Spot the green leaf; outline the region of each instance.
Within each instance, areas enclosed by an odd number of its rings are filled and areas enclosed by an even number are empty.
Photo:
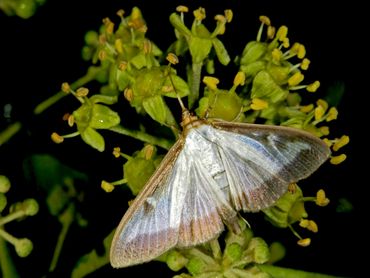
[[[226,66],[230,61],[230,57],[224,45],[219,39],[215,38],[213,40],[212,38],[212,43],[219,61],[220,61],[221,64]]]
[[[143,104],[143,106],[145,110],[151,117],[153,119],[161,124],[165,124],[167,115],[167,106],[162,97],[162,96],[157,95],[149,98],[144,99]]]
[[[103,137],[94,129],[90,127],[88,127],[81,133],[81,137],[87,144],[101,152],[104,151],[105,147],[105,142]]]

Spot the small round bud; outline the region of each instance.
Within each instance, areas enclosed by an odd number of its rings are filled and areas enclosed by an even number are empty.
[[[0,193],[4,193],[8,192],[9,188],[10,190],[11,185],[10,181],[6,176],[2,175],[0,175]]]
[[[167,255],[166,262],[168,267],[173,271],[178,271],[184,267],[188,261],[188,259],[182,255],[182,254],[175,250],[171,250]]]
[[[15,249],[18,256],[24,258],[22,257],[27,257],[31,252],[33,248],[33,244],[29,239],[25,238],[21,239],[18,239],[15,243]]]
[[[6,196],[2,193],[0,193],[0,213],[3,211],[7,204],[7,200]]]
[[[32,199],[27,199],[22,202],[22,208],[26,216],[32,216],[36,215],[39,210],[39,206],[36,200]]]

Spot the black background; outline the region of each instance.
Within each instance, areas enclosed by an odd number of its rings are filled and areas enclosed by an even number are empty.
[[[1,114],[0,123],[1,130],[11,122],[21,121],[25,127],[12,140],[0,148],[0,173],[10,177],[14,185],[10,197],[19,200],[32,196],[42,202],[43,192],[34,184],[23,184],[22,173],[22,160],[33,153],[50,153],[68,165],[89,175],[89,189],[81,208],[90,225],[85,230],[73,226],[66,240],[60,262],[53,276],[67,277],[78,258],[100,244],[105,235],[115,227],[126,208],[128,198],[123,190],[107,195],[100,190],[101,179],[118,179],[121,172],[121,164],[113,159],[109,151],[102,155],[75,138],[61,145],[50,143],[49,134],[62,126],[61,115],[76,108],[76,103],[71,100],[64,100],[38,117],[32,116],[32,109],[44,99],[58,91],[62,82],[67,81],[72,82],[84,74],[89,63],[83,62],[80,55],[84,34],[89,30],[97,30],[101,24],[102,18],[109,16],[112,20],[118,22],[115,12],[122,7],[128,14],[134,5],[141,9],[149,29],[147,35],[164,51],[175,38],[168,18],[178,4],[187,4],[192,10],[201,6],[206,8],[209,28],[213,28],[213,16],[227,8],[234,9],[234,19],[227,27],[226,34],[221,38],[232,57],[241,52],[248,41],[255,39],[259,25],[258,16],[262,14],[269,15],[274,26],[288,25],[290,40],[304,43],[311,64],[307,80],[320,80],[322,85],[318,93],[324,93],[327,88],[339,81],[344,82],[346,89],[343,99],[338,107],[339,118],[332,130],[333,136],[350,135],[351,143],[344,150],[348,156],[346,162],[337,166],[326,165],[315,174],[307,185],[318,183],[318,188],[324,187],[332,201],[331,205],[325,208],[308,207],[309,212],[319,225],[320,232],[312,237],[312,245],[306,249],[296,246],[294,236],[287,230],[279,230],[265,223],[260,216],[247,216],[256,235],[263,237],[269,243],[278,238],[288,247],[287,257],[278,265],[341,276],[354,276],[362,271],[360,250],[365,248],[364,243],[367,239],[362,234],[360,214],[362,210],[360,200],[366,190],[367,181],[360,179],[360,157],[366,146],[360,143],[360,134],[366,125],[366,120],[362,114],[366,100],[366,80],[359,77],[364,70],[360,67],[367,55],[363,40],[366,35],[361,14],[362,9],[353,2],[344,4],[338,3],[323,7],[324,3],[308,1],[182,1],[74,1],[70,0],[58,1],[49,0],[28,20],[0,15],[0,105],[10,103],[13,107],[11,121],[5,119]],[[23,235],[31,238],[35,245],[33,253],[27,259],[15,259],[22,277],[40,277],[46,274],[60,227],[57,221],[48,215],[46,206],[41,204],[40,214],[25,221]],[[164,264],[152,262],[141,266],[113,271],[108,265],[90,277],[125,277],[147,273],[155,276],[170,277],[172,273]],[[335,208],[340,197],[345,197],[353,203],[354,209],[351,213],[336,213]],[[312,195],[318,189],[305,187],[304,192]],[[127,149],[140,147],[140,144],[127,142]],[[355,129],[356,123],[363,123],[361,128]]]

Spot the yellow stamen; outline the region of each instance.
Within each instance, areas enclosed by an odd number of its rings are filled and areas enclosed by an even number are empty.
[[[54,131],[51,135],[51,138],[53,142],[59,144],[63,142],[64,140],[64,138],[55,132]]]
[[[206,18],[206,16],[205,9],[201,7],[199,7],[196,11],[195,9],[193,13],[196,20],[201,21]]]
[[[168,60],[171,64],[175,65],[179,63],[179,60],[177,56],[173,53],[168,53],[167,58],[166,56],[167,62]]]
[[[326,136],[329,135],[330,131],[329,132],[329,127],[327,126],[323,126],[319,127],[319,129],[322,135]]]
[[[112,185],[112,184],[108,182],[103,180],[101,183],[101,187],[105,192],[109,193],[113,191],[114,189],[114,185]]]
[[[321,189],[317,192],[316,197],[316,204],[319,206],[323,206],[321,207],[328,205],[330,201],[326,196],[325,190]]]
[[[127,69],[128,65],[129,64],[125,61],[121,61],[118,66],[118,69],[121,71],[125,71]]]
[[[77,89],[76,94],[77,97],[84,97],[88,95],[89,91],[88,89],[84,87],[81,87]]]
[[[176,7],[176,11],[179,12],[184,13],[189,11],[188,7],[187,7],[183,5],[180,5]]]
[[[277,32],[276,37],[279,41],[283,42],[284,40],[287,36],[288,30],[287,26],[284,26],[284,25],[280,27],[279,28]]]
[[[144,39],[143,46],[143,50],[144,54],[150,54],[152,51],[152,44],[150,40],[146,39],[145,41]]]
[[[297,72],[293,74],[288,80],[289,87],[290,86],[295,86],[299,84],[299,83],[303,81],[304,77],[304,76],[301,72]]]
[[[232,21],[233,17],[233,13],[231,9],[226,9],[225,11],[224,9],[224,14],[228,23],[230,23]]]
[[[115,158],[119,158],[121,156],[121,152],[120,147],[116,147],[112,150],[114,151],[112,152]]]
[[[120,17],[124,17],[123,16],[125,12],[123,9],[119,9],[121,10],[118,10],[116,14]]]
[[[154,149],[155,150],[153,146],[151,145],[146,145],[143,149],[144,156],[146,160],[148,160],[152,158],[154,153]]]
[[[313,110],[314,106],[313,104],[308,104],[310,105],[302,106],[300,109],[300,111],[304,113],[307,113]]]
[[[318,99],[316,103],[317,105],[322,107],[324,110],[325,111],[326,111],[329,105],[328,105],[327,101],[326,101],[322,99]]]
[[[107,55],[105,50],[100,50],[98,54],[98,58],[102,61],[104,61]]]
[[[219,80],[217,78],[209,76],[205,76],[203,79],[203,83],[205,83],[208,88],[212,90],[216,90],[217,89],[217,85],[219,82]]]
[[[252,98],[252,104],[250,105],[251,109],[256,110],[262,110],[268,107],[268,102],[264,100],[258,98],[254,98],[253,100]]]
[[[283,54],[282,54],[281,50],[280,50],[277,48],[276,48],[272,51],[271,56],[272,54],[272,58],[275,62],[279,62],[280,61]]]
[[[283,43],[282,43],[284,48],[289,48],[290,44],[289,38],[286,37],[283,41]]]
[[[310,60],[306,58],[304,58],[301,63],[301,66],[300,66],[302,70],[307,70],[309,66],[310,62]]]
[[[264,24],[268,26],[272,25],[271,24],[271,21],[270,20],[267,16],[261,15],[259,18],[260,21]]]
[[[298,49],[297,56],[299,59],[303,59],[304,58],[306,54],[306,50],[304,46],[305,45],[300,44]]]
[[[315,120],[317,121],[321,120],[323,116],[325,113],[325,111],[323,107],[321,106],[317,106],[314,111]]]
[[[338,111],[335,107],[331,107],[328,112],[328,115],[326,119],[327,122],[334,120],[336,120],[338,115]]]
[[[342,147],[348,144],[350,140],[349,136],[345,135],[342,136],[342,137],[337,140],[334,144],[332,149],[335,151],[337,151]]]
[[[61,88],[61,90],[65,93],[70,93],[71,89],[69,83],[65,82],[63,82]]]
[[[114,24],[108,17],[103,19],[103,24],[104,24],[106,28],[106,32],[109,34],[112,34],[114,30]]]
[[[308,220],[308,224],[307,227],[304,228],[306,228],[310,231],[316,233],[318,232],[318,227],[316,223],[317,222],[315,222],[312,220]]]
[[[68,121],[68,125],[71,127],[74,125],[75,121],[75,119],[73,115],[69,115],[67,121]]]
[[[299,47],[300,49],[300,43],[296,42],[292,45],[292,46],[290,50],[292,53],[297,54],[298,52]]]
[[[325,139],[322,139],[327,146],[330,147],[332,146],[333,142],[327,138],[323,138]]]
[[[296,183],[292,183],[288,185],[288,192],[289,192],[293,194],[297,191],[297,185]]]
[[[299,225],[304,228],[307,228],[309,224],[309,220],[305,219],[301,219]]]
[[[115,48],[116,49],[118,53],[122,54],[123,53],[123,49],[122,40],[120,39],[116,39],[114,44]]]
[[[234,86],[244,85],[245,83],[245,73],[241,71],[239,71],[236,75],[233,82]]]
[[[320,83],[319,81],[315,81],[315,82],[307,86],[307,88],[306,88],[308,92],[316,92],[319,87],[320,87]]]
[[[330,160],[330,163],[334,165],[337,165],[341,163],[345,160],[347,156],[344,154],[343,154],[336,156],[332,156]]]
[[[214,18],[215,20],[220,22],[221,23],[226,23],[226,21],[227,21],[225,16],[223,15],[218,14],[218,16],[217,14]]]
[[[269,39],[273,39],[275,35],[276,29],[274,26],[268,26],[267,31],[267,36]]]
[[[133,92],[131,88],[126,88],[124,91],[124,97],[130,102],[132,102],[134,95],[133,97]]]
[[[310,245],[311,241],[311,239],[309,238],[304,238],[306,239],[301,239],[297,241],[297,244],[303,247],[306,247]]]

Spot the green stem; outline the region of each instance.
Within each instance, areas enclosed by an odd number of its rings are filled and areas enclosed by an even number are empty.
[[[62,249],[63,245],[69,229],[74,219],[75,211],[75,207],[74,203],[70,203],[66,210],[61,215],[59,220],[62,224],[62,229],[58,237],[57,245],[56,245],[51,263],[49,268],[49,272],[53,272],[55,269],[57,265]]]
[[[199,98],[199,90],[200,86],[201,76],[202,63],[193,63],[192,66],[191,86],[191,91],[189,97],[189,108],[193,108],[192,107],[194,104]]]
[[[19,277],[10,255],[8,251],[8,249],[6,245],[6,241],[2,238],[0,236],[0,274],[2,274],[1,278],[2,277],[7,278],[15,278]],[[1,227],[0,227],[1,230],[3,228]]]
[[[7,142],[12,136],[13,136],[22,128],[22,124],[20,122],[16,122],[10,125],[4,130],[0,133],[0,146]]]
[[[101,69],[98,67],[90,67],[85,75],[77,80],[71,84],[70,85],[71,89],[74,90],[86,84],[95,79],[97,75],[100,71]],[[38,104],[34,110],[34,114],[38,115],[39,114],[40,114],[45,110],[57,102],[68,94],[62,91],[59,91],[59,92],[49,98]]]
[[[265,272],[275,278],[332,278],[336,277],[339,278],[339,276],[335,276],[324,274],[309,272],[305,272],[305,271],[286,268],[270,265],[265,264],[263,265],[257,265],[259,269]]]
[[[173,142],[169,140],[162,138],[160,138],[153,136],[141,131],[133,130],[128,129],[120,125],[118,125],[108,129],[110,130],[118,133],[124,135],[132,137],[141,141],[149,143],[163,148],[167,150],[169,150],[173,144]]]
[[[0,218],[0,226],[10,222],[18,218],[20,218],[24,216],[25,214],[26,213],[22,210],[17,210],[19,211],[16,211],[5,216]]]

